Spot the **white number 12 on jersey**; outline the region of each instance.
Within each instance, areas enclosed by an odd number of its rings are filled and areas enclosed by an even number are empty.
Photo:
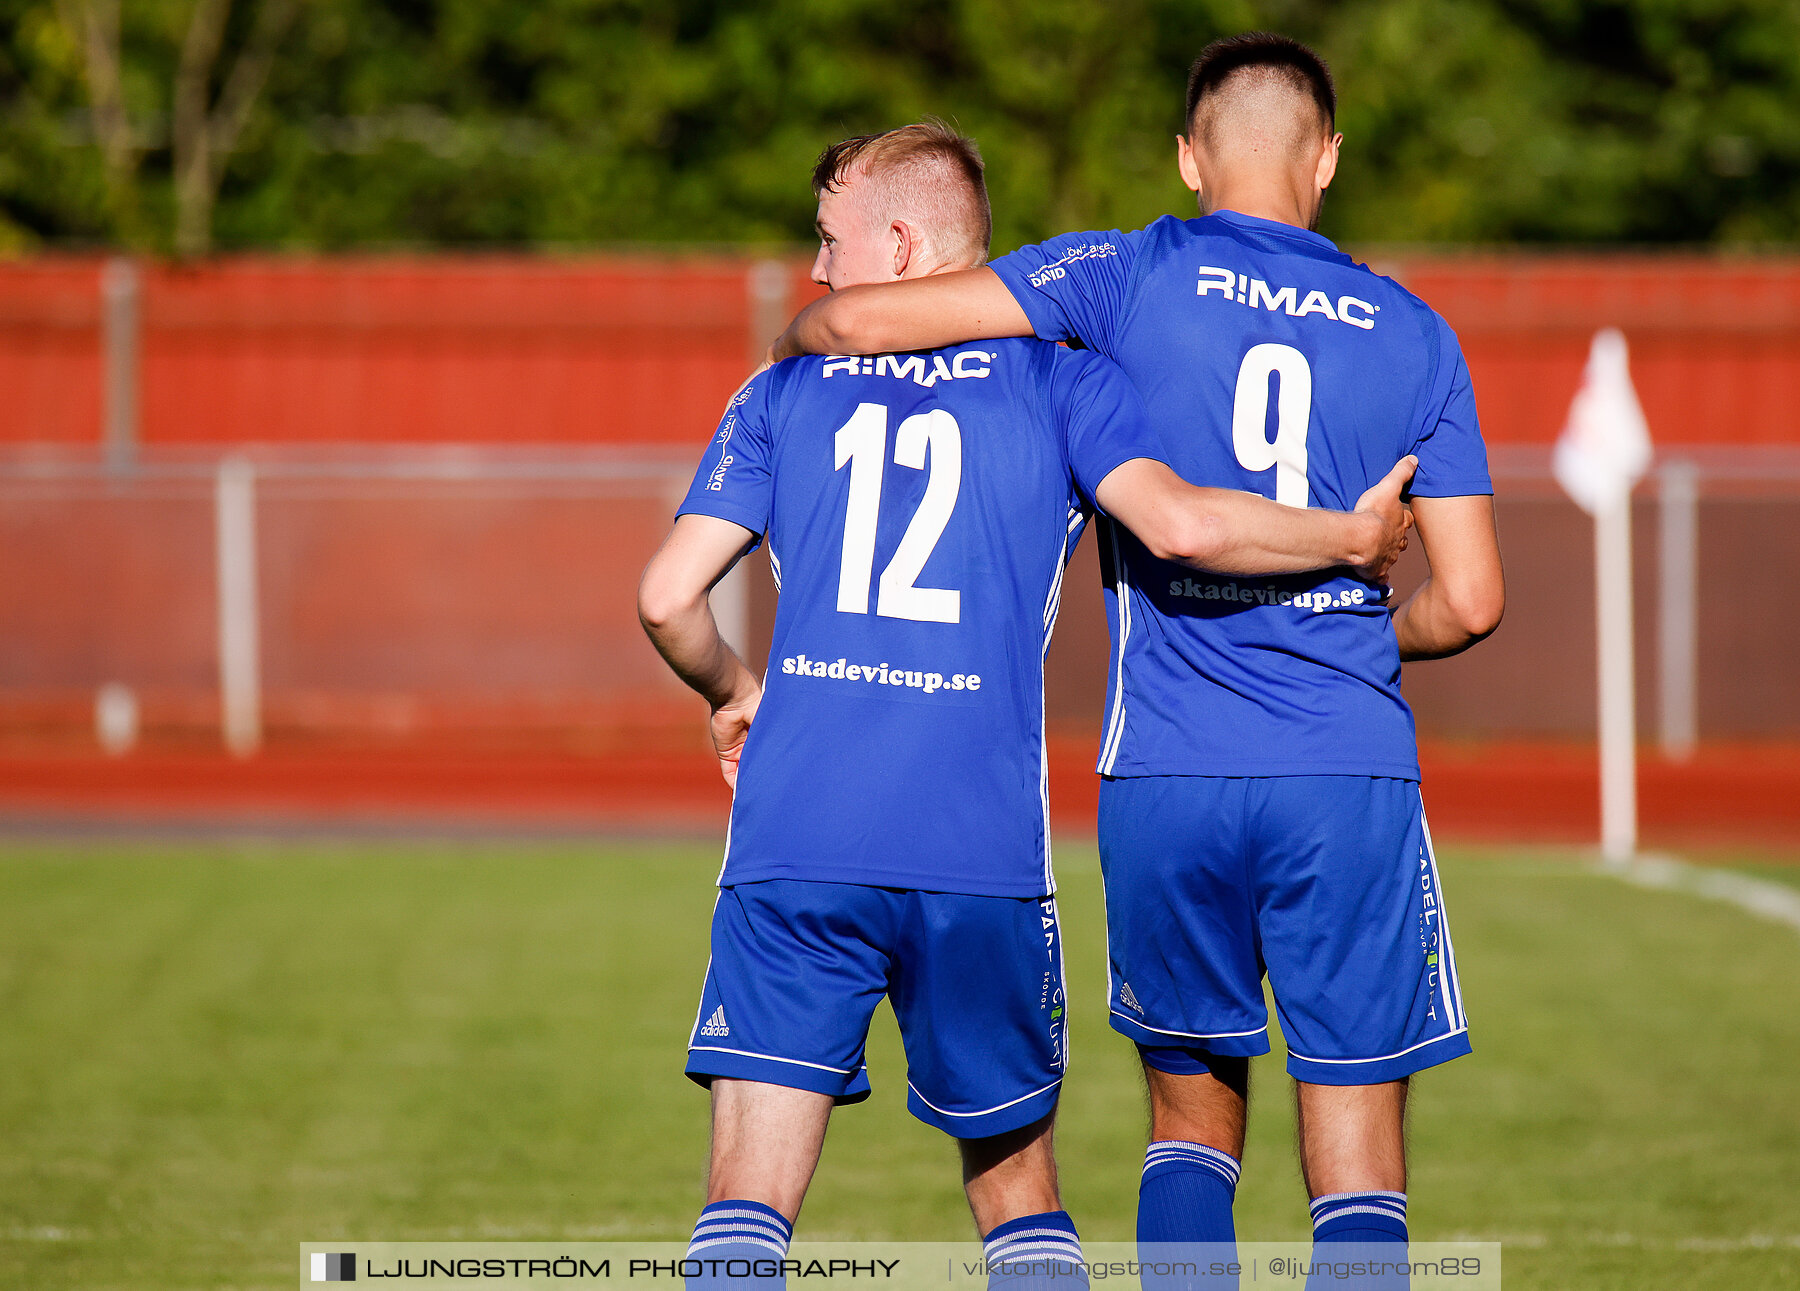
[[[948,411],[936,409],[907,417],[898,427],[894,451],[895,465],[924,470],[929,449],[930,470],[925,493],[890,562],[879,578],[876,615],[917,621],[955,623],[960,621],[960,591],[917,587],[916,581],[948,524],[960,490],[961,460],[960,426]],[[867,614],[877,532],[882,480],[886,463],[888,408],[864,402],[835,436],[835,471],[851,464],[837,608],[840,612]]]
[[[1311,406],[1312,376],[1306,356],[1296,349],[1276,342],[1253,345],[1242,360],[1236,385],[1232,424],[1233,446],[1240,464],[1254,473],[1276,468],[1276,502],[1302,508],[1309,505],[1307,441]],[[1275,439],[1271,443],[1266,432],[1270,373],[1279,374]]]

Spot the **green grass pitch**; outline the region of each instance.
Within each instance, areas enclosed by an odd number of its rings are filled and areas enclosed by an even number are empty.
[[[288,1287],[299,1241],[684,1238],[700,1201],[706,1099],[679,1074],[702,971],[717,847],[674,843],[9,844],[0,847],[0,1286],[42,1288]],[[1476,1054],[1417,1080],[1412,1124],[1414,1236],[1503,1240],[1508,1288],[1738,1288],[1800,1284],[1800,934],[1686,895],[1637,890],[1548,854],[1462,851],[1444,858],[1448,909],[1475,1031]],[[1106,1029],[1099,879],[1091,848],[1063,847],[1059,866],[1073,999],[1074,1058],[1058,1133],[1066,1200],[1088,1238],[1129,1240],[1144,1125],[1130,1046]],[[869,1053],[876,1097],[837,1116],[799,1237],[958,1240],[970,1235],[949,1143],[905,1115],[903,1062],[885,1009]],[[1286,1078],[1276,1056],[1261,1061],[1238,1222],[1246,1239],[1295,1240],[1306,1234]]]

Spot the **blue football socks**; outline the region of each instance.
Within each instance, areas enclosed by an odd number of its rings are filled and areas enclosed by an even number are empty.
[[[1079,1237],[1068,1212],[1059,1210],[1020,1217],[995,1227],[984,1237],[984,1255],[989,1268],[988,1291],[1037,1291],[1052,1287],[1073,1291],[1088,1286]]]
[[[1175,1252],[1146,1249],[1171,1244],[1235,1244],[1233,1206],[1240,1169],[1239,1160],[1226,1152],[1198,1143],[1179,1140],[1160,1140],[1149,1143],[1140,1182],[1137,1230],[1141,1258],[1150,1266],[1175,1258]],[[1236,1275],[1163,1275],[1146,1269],[1142,1279],[1146,1291],[1225,1291],[1240,1284]],[[1186,1252],[1175,1262],[1209,1264],[1216,1254],[1229,1261],[1231,1254]]]
[[[1329,1288],[1333,1291],[1405,1291],[1411,1282],[1406,1267],[1408,1235],[1405,1192],[1370,1191],[1332,1194],[1317,1198],[1310,1204],[1314,1227],[1314,1264],[1333,1262],[1335,1249],[1354,1243],[1365,1249],[1354,1252],[1337,1252],[1338,1257],[1386,1263],[1390,1251],[1395,1268],[1375,1270],[1356,1278],[1313,1276],[1308,1279],[1308,1290]]]
[[[1371,1191],[1333,1194],[1320,1197],[1311,1203],[1315,1243],[1405,1243],[1408,1239],[1406,1216],[1406,1194],[1402,1192]]]
[[[1163,1139],[1149,1144],[1140,1183],[1137,1235],[1140,1244],[1179,1243],[1235,1243],[1235,1229],[1232,1209],[1241,1163],[1227,1153],[1198,1143]]]
[[[779,1270],[779,1262],[787,1255],[793,1226],[778,1211],[762,1203],[744,1200],[723,1200],[706,1206],[698,1219],[686,1255],[686,1261],[700,1263],[703,1272],[684,1278],[689,1291],[701,1291],[729,1287],[742,1291],[776,1291],[785,1286],[785,1277]],[[775,1265],[773,1276],[745,1278],[742,1273],[755,1273],[754,1265],[760,1263],[766,1268],[772,1261]],[[728,1270],[740,1273],[738,1277],[726,1277]],[[741,1261],[751,1266],[727,1267]]]

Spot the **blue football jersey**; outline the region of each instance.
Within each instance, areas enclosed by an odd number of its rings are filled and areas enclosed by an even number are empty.
[[[1073,339],[1117,361],[1143,396],[1174,468],[1192,483],[1256,491],[1290,505],[1347,509],[1405,453],[1420,456],[1412,494],[1433,497],[1492,493],[1468,373],[1456,338],[1442,318],[1399,285],[1357,264],[1317,234],[1269,220],[1223,212],[1185,221],[1168,216],[1137,232],[1078,232],[1019,250],[992,264],[1044,339]],[[1416,778],[1418,773],[1413,716],[1401,696],[1398,649],[1382,590],[1345,570],[1263,579],[1205,576],[1155,559],[1118,525],[1101,526],[1114,652],[1099,768],[1105,774],[1245,776],[1347,774]]]
[[[1116,366],[1100,357],[1030,340],[1003,340],[920,353],[865,358],[812,356],[785,361],[758,377],[733,401],[679,511],[723,518],[766,538],[779,596],[763,699],[743,752],[720,883],[805,879],[991,896],[1037,896],[1051,892],[1043,721],[1043,665],[1066,565],[1103,478],[1128,459],[1164,457],[1139,397]]]

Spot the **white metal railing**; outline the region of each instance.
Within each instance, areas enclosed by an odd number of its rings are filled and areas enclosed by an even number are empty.
[[[483,492],[528,493],[533,497],[659,499],[672,511],[688,486],[697,455],[662,449],[530,447],[519,448],[449,445],[370,447],[349,445],[134,451],[128,454],[40,445],[0,449],[0,497],[88,499],[122,497],[211,501],[218,683],[222,743],[236,756],[252,755],[262,744],[262,615],[259,591],[258,497],[269,493],[285,499],[353,496],[420,485],[457,485]],[[136,741],[137,699],[128,687],[110,681],[96,691],[95,729],[101,747],[121,753]],[[746,577],[736,570],[714,590],[713,608],[724,637],[741,651],[747,645],[750,604]]]
[[[1635,496],[1656,506],[1658,539],[1657,640],[1658,743],[1664,757],[1684,762],[1693,756],[1699,731],[1699,577],[1700,503],[1703,498],[1790,496],[1800,493],[1800,448],[1783,445],[1685,446],[1662,450]],[[1501,446],[1491,453],[1492,473],[1501,495],[1536,500],[1565,498],[1551,472],[1548,446]]]
[[[1664,756],[1678,762],[1693,757],[1698,729],[1698,535],[1699,469],[1690,459],[1678,458],[1662,462],[1656,474],[1660,515],[1659,538],[1659,687],[1660,741]]]
[[[428,485],[490,496],[496,491],[565,498],[656,498],[672,509],[688,485],[699,449],[576,446],[341,445],[139,449],[125,456],[97,446],[20,445],[0,448],[0,498],[182,498],[212,506],[218,673],[222,740],[234,753],[249,753],[261,742],[262,613],[258,582],[258,511],[263,498],[340,498]],[[1657,652],[1658,738],[1664,756],[1678,761],[1692,756],[1700,724],[1699,551],[1701,501],[1733,497],[1800,497],[1800,447],[1689,448],[1664,453],[1637,497],[1658,510]],[[1549,448],[1497,446],[1491,456],[1494,477],[1503,499],[1563,501],[1550,472]],[[727,638],[740,648],[748,641],[748,580],[736,574],[715,589],[714,609]],[[129,724],[131,697],[110,684],[98,687],[95,724],[103,746],[112,747]]]

